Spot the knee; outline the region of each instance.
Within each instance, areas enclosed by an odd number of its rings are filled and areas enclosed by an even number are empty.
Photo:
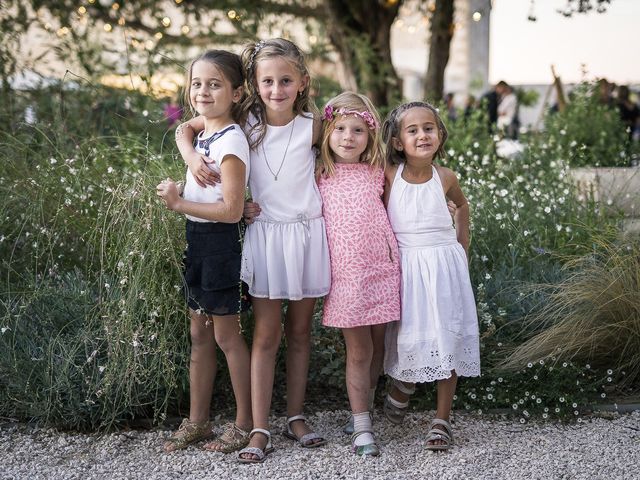
[[[252,355],[256,354],[261,355],[268,355],[275,356],[280,346],[281,336],[279,331],[276,335],[275,331],[273,334],[254,336],[251,349]]]
[[[235,333],[231,333],[227,332],[223,333],[216,331],[215,334],[215,340],[217,344],[226,355],[241,348],[246,345],[244,338],[240,332]]]
[[[190,331],[191,341],[192,348],[204,347],[214,343],[214,337],[213,330],[210,326],[200,325],[196,325],[192,323]]]
[[[351,348],[347,350],[347,360],[350,364],[355,365],[370,365],[373,357],[372,349],[360,348]]]
[[[311,336],[311,332],[310,328],[299,327],[290,330],[286,332],[287,347],[296,349],[301,348],[310,348]]]

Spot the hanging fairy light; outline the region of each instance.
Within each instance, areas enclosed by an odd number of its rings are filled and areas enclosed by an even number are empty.
[[[164,17],[161,21],[164,27],[169,27],[171,24],[171,19],[168,17]]]
[[[482,13],[478,11],[475,11],[472,15],[472,17],[473,21],[478,22],[482,19]]]
[[[120,26],[124,26],[126,22],[125,18],[124,17],[120,17],[118,20],[118,25]]]
[[[162,39],[163,35],[161,32],[157,32],[154,34],[154,38],[156,38],[158,40]]]
[[[87,11],[85,7],[84,6],[80,6],[77,10],[80,15],[84,15],[86,12]]]
[[[535,0],[531,0],[530,7],[527,19],[532,22],[538,21],[537,20],[537,18],[535,14]]]
[[[237,12],[234,10],[230,10],[227,14],[229,19],[233,20],[236,19],[237,15]]]
[[[111,24],[106,23],[105,25],[104,23],[103,29],[107,32],[111,32],[113,28]]]
[[[190,31],[190,27],[187,25],[183,25],[181,28],[182,35],[183,34],[187,35]]]

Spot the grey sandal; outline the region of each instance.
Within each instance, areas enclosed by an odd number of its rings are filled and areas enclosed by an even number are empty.
[[[402,423],[408,410],[409,400],[403,403],[399,402],[402,406],[397,406],[392,403],[391,391],[394,387],[398,390],[406,395],[412,395],[415,391],[415,386],[412,388],[407,387],[401,382],[395,379],[393,379],[392,387],[387,395],[386,395],[383,406],[383,411],[387,419],[392,423],[398,425]],[[393,400],[397,402],[394,398]]]
[[[302,421],[306,423],[306,417],[303,415],[297,415],[287,418],[287,429],[283,433],[284,436],[299,443],[304,448],[316,448],[326,444],[328,442],[321,436],[313,431],[299,437],[295,435],[291,428],[291,423],[295,421]],[[315,443],[314,440],[320,440]]]
[[[258,432],[266,436],[268,441],[264,449],[261,449],[257,447],[247,447],[239,451],[237,458],[240,463],[250,464],[251,463],[262,463],[266,458],[266,456],[274,451],[271,441],[271,435],[269,431],[259,428],[254,428],[249,434],[249,439]],[[253,454],[258,458],[245,458],[240,456],[244,454]]]
[[[454,442],[452,430],[450,423],[442,419],[434,418],[431,423],[426,442],[427,442],[426,449],[434,451],[441,451],[450,449]],[[444,444],[429,443],[429,442],[442,441]],[[441,426],[445,428],[436,428],[436,425]]]

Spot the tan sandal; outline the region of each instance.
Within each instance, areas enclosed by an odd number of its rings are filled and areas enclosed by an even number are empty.
[[[210,421],[206,421],[202,423],[191,422],[189,419],[184,419],[178,429],[171,436],[167,438],[164,447],[166,453],[184,449],[190,445],[209,438],[213,435]]]
[[[249,442],[249,432],[242,430],[235,423],[231,422],[223,425],[223,433],[218,437],[212,441],[205,444],[202,448],[207,451],[225,453],[230,453],[241,449],[247,446]]]

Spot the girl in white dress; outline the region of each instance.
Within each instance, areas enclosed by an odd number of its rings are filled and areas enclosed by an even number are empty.
[[[248,137],[251,151],[249,184],[253,200],[245,209],[252,209],[252,221],[244,237],[241,277],[249,286],[255,320],[251,357],[251,387],[253,422],[249,447],[240,452],[238,458],[241,463],[259,463],[273,450],[268,422],[274,378],[276,357],[282,334],[282,300],[289,300],[283,328],[287,339],[287,428],[284,434],[306,448],[318,447],[326,443],[325,439],[310,430],[302,414],[309,366],[311,322],[316,299],[327,294],[330,288],[330,269],[328,248],[320,194],[314,178],[315,154],[312,147],[318,140],[321,124],[309,95],[310,81],[303,55],[294,43],[283,39],[271,39],[250,45],[242,54],[246,77],[247,98],[243,105],[245,121],[244,130]],[[194,154],[187,140],[178,144],[195,175],[204,183],[210,181],[208,175],[200,175],[202,159]],[[190,127],[197,131],[198,125],[190,122]],[[187,136],[182,128],[176,135]]]
[[[416,383],[438,381],[437,410],[426,439],[426,448],[432,450],[446,450],[454,443],[449,418],[458,376],[478,376],[480,372],[478,323],[474,297],[468,272],[469,222],[469,207],[453,171],[433,163],[435,158],[443,156],[447,131],[435,108],[425,102],[411,102],[398,107],[390,113],[383,126],[383,140],[387,146],[387,162],[391,167],[386,171],[385,200],[391,225],[399,245],[401,272],[401,321],[389,325],[386,338],[384,370],[393,380],[392,387],[385,400],[384,410],[388,420],[401,424]],[[447,204],[447,198],[456,203],[453,226]]]

